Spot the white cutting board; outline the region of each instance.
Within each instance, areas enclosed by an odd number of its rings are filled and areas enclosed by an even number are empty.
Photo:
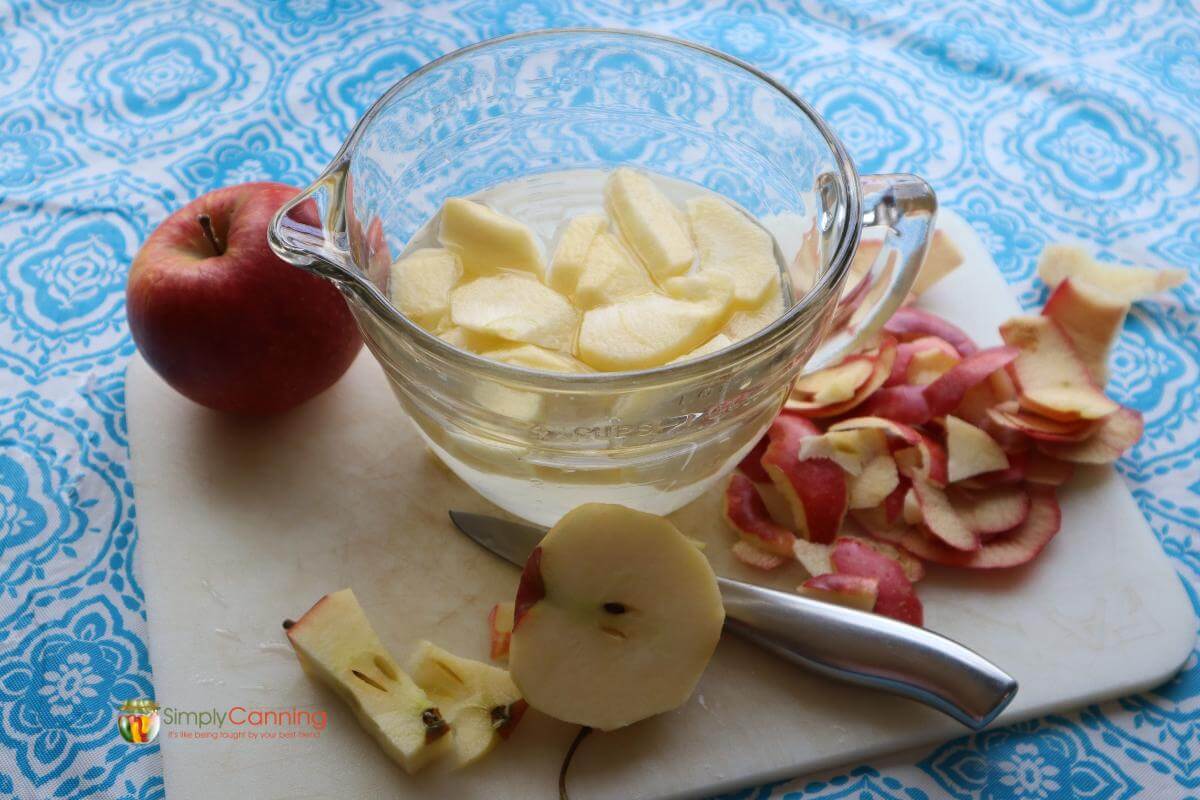
[[[175,395],[138,359],[129,367],[127,388],[143,579],[149,617],[149,641],[158,703],[175,709],[294,708],[327,709],[330,722],[320,738],[283,740],[192,740],[168,738],[180,726],[164,726],[161,740],[167,791],[171,800],[442,797],[456,800],[553,797],[559,762],[576,729],[531,712],[499,751],[464,773],[407,776],[384,757],[335,697],[305,678],[285,642],[280,620],[300,615],[322,594],[351,585],[388,646],[404,661],[414,640],[425,636],[463,655],[486,658],[486,613],[495,601],[512,598],[518,573],[453,531],[445,515],[448,507],[485,511],[491,507],[433,460],[399,407],[366,351],[334,389],[290,415],[266,422],[238,422],[208,412]],[[1197,625],[1181,584],[1119,477],[1110,468],[1082,472],[1062,494],[1063,530],[1034,565],[993,575],[933,568],[919,588],[928,626],[976,649],[1016,676],[1022,688],[1001,722],[1010,722],[1142,690],[1167,680],[1191,651]],[[615,733],[591,736],[570,770],[572,798],[657,798],[705,795],[953,738],[965,730],[939,714],[907,701],[813,677],[736,640],[723,640],[698,689],[686,707]],[[961,219],[943,212],[941,223],[966,252],[967,263],[922,301],[987,344],[997,342],[996,325],[1019,309],[975,235]],[[717,571],[747,579],[762,579],[727,556],[731,536],[720,521],[718,490],[675,515],[684,532],[705,540]],[[797,567],[772,579],[780,588],[793,588],[802,577]]]

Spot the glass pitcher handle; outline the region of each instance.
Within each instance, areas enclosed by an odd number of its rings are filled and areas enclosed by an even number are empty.
[[[864,227],[886,226],[886,236],[870,270],[858,284],[842,295],[831,323],[832,331],[805,366],[804,371],[810,372],[835,364],[868,341],[903,303],[924,261],[933,233],[937,207],[936,195],[927,182],[918,176],[909,174],[880,174],[861,177]],[[863,302],[878,292],[879,296],[871,307],[862,312]]]

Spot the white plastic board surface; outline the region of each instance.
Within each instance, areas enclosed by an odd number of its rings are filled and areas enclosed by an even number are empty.
[[[174,800],[245,797],[261,800],[319,798],[554,798],[558,764],[576,729],[531,712],[498,751],[466,772],[409,777],[388,760],[337,699],[304,676],[285,642],[280,620],[301,614],[322,594],[351,585],[384,639],[402,663],[416,638],[431,638],[459,655],[487,658],[486,613],[494,602],[512,597],[519,574],[451,529],[447,508],[488,511],[491,507],[433,460],[397,404],[378,367],[365,352],[335,388],[288,416],[265,422],[237,422],[210,413],[177,396],[137,358],[129,367],[127,395],[149,639],[158,703],[174,709],[325,709],[330,722],[318,739],[178,739],[170,736],[184,727],[167,725],[160,736],[168,797]],[[1115,471],[1098,468],[1078,475],[1061,495],[1064,529],[1032,566],[995,575],[933,569],[920,588],[928,626],[978,650],[1018,677],[1022,688],[1000,724],[1138,691],[1164,682],[1190,653],[1197,626],[1178,578]],[[965,731],[943,716],[907,701],[813,677],[735,639],[721,644],[692,701],[678,711],[585,742],[571,770],[572,798],[658,798],[699,796],[952,738]],[[961,219],[943,211],[940,223],[968,256],[966,265],[927,295],[922,304],[958,323],[984,345],[997,342],[996,325],[1019,309],[976,236]],[[721,523],[716,491],[675,515],[685,533],[710,542],[707,551],[719,572],[746,579],[762,579],[728,557],[730,534]],[[796,567],[773,578],[775,585],[792,589],[803,575]]]

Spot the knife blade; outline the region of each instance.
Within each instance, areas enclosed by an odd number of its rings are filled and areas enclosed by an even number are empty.
[[[1019,688],[1016,679],[964,645],[930,631],[866,612],[720,577],[717,578],[726,614],[726,629],[793,663],[834,679],[905,696],[941,711],[975,731],[986,727],[1008,706]],[[453,510],[448,513],[455,527],[480,546],[520,568],[547,532],[545,528],[482,514]]]

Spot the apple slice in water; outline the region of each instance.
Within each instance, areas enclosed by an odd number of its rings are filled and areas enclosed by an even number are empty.
[[[587,504],[568,512],[547,534],[526,563],[518,590],[509,659],[511,676],[530,706],[558,719],[602,730],[612,730],[682,705],[692,693],[719,640],[724,614],[715,575],[702,552],[667,519],[615,505]]]
[[[696,240],[701,271],[718,271],[727,274],[734,283],[734,303],[739,308],[755,308],[761,305],[769,292],[777,288],[780,271],[776,260],[774,242],[769,233],[739,210],[716,196],[706,195],[688,200],[687,210],[691,230]]]
[[[580,319],[578,313],[564,297],[532,277],[519,273],[509,272],[493,276],[479,278],[455,288],[450,295],[451,319],[453,324],[478,333],[491,335],[508,340],[536,345],[549,350],[570,351]]]
[[[439,239],[444,246],[458,255],[466,272],[475,275],[489,275],[501,270],[519,270],[533,275],[540,281],[545,275],[544,259],[536,236],[529,227],[516,220],[479,203],[460,198],[449,198],[444,204],[441,211]]]
[[[457,256],[449,250],[438,248],[421,248],[399,259],[391,266],[389,287],[393,304],[407,317],[428,329],[435,329],[450,312],[450,293],[462,276],[462,266]]]
[[[691,268],[696,256],[695,248],[686,227],[686,218],[654,184],[646,175],[629,168],[619,168],[612,173],[606,184],[606,203],[622,235],[656,281],[661,282],[667,278],[685,273]]]

